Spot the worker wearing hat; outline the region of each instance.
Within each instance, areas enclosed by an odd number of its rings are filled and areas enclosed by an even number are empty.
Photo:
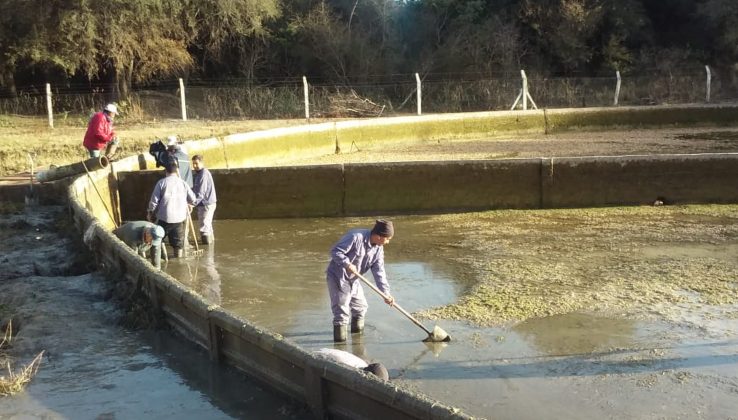
[[[333,324],[334,342],[345,342],[347,337],[347,326],[350,321],[352,333],[362,333],[364,326],[364,317],[368,307],[360,280],[355,274],[363,274],[371,269],[377,287],[388,297],[384,301],[391,306],[395,303],[391,294],[384,267],[384,245],[388,244],[394,235],[394,228],[391,221],[377,220],[372,229],[356,229],[348,231],[338,242],[334,244],[330,252],[331,260],[326,270],[327,282],[333,316]]]
[[[101,112],[94,113],[89,122],[83,141],[83,145],[88,151],[90,158],[100,157],[101,150],[105,149],[105,156],[111,158],[116,153],[119,142],[115,133],[113,125],[114,118],[119,113],[116,104],[108,103]]]
[[[136,251],[141,256],[146,258],[149,251],[151,251],[152,264],[159,270],[161,263],[161,257],[162,253],[166,254],[165,248],[161,245],[165,232],[162,227],[147,221],[131,221],[123,224],[113,231],[116,236]]]
[[[177,162],[179,175],[192,189],[194,185],[193,176],[189,156],[177,137],[177,136],[172,135],[167,137],[167,152],[169,156],[165,159],[175,159]]]

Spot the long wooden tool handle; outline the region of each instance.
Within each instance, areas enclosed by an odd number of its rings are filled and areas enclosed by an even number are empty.
[[[120,226],[117,223],[115,218],[114,218],[112,213],[108,207],[102,195],[96,185],[94,180],[91,175],[88,169],[84,160],[83,159],[82,164],[89,178],[90,182],[94,188],[100,200],[107,212],[113,224],[116,228]]]
[[[187,217],[187,221],[189,225],[190,230],[193,236],[193,240],[194,240],[196,252],[199,252],[199,247],[193,222],[192,221],[191,214],[188,210]],[[189,235],[185,232],[185,236]]]
[[[404,315],[410,319],[411,321],[431,336],[432,332],[416,319],[408,312],[401,307],[397,303],[393,303],[392,307],[394,307]],[[384,293],[375,285],[370,282],[362,275],[358,273],[355,273],[358,278],[360,279],[368,286],[386,300],[389,297]]]

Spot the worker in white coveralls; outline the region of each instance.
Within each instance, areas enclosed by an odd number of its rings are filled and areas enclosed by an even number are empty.
[[[210,244],[214,242],[213,224],[213,218],[217,203],[216,191],[214,185],[212,174],[205,166],[203,157],[199,154],[192,157],[193,181],[193,191],[196,195],[196,199],[194,204],[197,211],[199,229],[202,244]]]
[[[165,235],[164,228],[148,221],[131,221],[123,224],[113,231],[116,236],[136,251],[140,255],[146,259],[147,253],[151,253],[152,264],[158,269],[160,269],[161,261],[161,256],[163,249],[162,244],[162,240]]]
[[[337,349],[322,348],[314,352],[317,357],[326,359],[351,367],[359,369],[365,372],[374,374],[377,377],[386,381],[389,380],[389,375],[385,366],[380,363],[368,363],[359,357],[351,353]]]
[[[179,177],[177,160],[171,156],[166,167],[167,175],[156,183],[147,208],[147,220],[154,222],[163,228],[174,251],[173,258],[182,258],[184,254],[184,249],[186,238],[185,221],[190,210],[189,205],[193,205],[196,198],[194,193],[186,182]]]
[[[331,259],[326,271],[328,289],[330,297],[333,316],[333,324],[334,342],[345,342],[347,338],[347,326],[350,321],[352,333],[362,333],[364,326],[364,317],[368,307],[360,280],[356,274],[363,274],[371,269],[376,285],[386,296],[385,302],[392,307],[394,303],[385,271],[383,246],[389,243],[394,234],[394,229],[391,221],[377,220],[372,229],[356,229],[348,231],[332,248],[330,252]]]

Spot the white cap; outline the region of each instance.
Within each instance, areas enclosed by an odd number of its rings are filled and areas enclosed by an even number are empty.
[[[115,104],[109,103],[103,109],[103,110],[108,112],[118,114],[117,107]]]
[[[167,137],[167,146],[173,146],[178,144],[178,140],[176,136],[172,135]]]

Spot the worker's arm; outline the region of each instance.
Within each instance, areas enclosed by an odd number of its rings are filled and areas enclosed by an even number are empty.
[[[153,245],[151,248],[152,256],[151,254],[152,259],[152,263],[156,269],[161,269],[161,256],[164,246],[163,242],[161,245]]]
[[[386,295],[385,302],[386,303],[391,306],[394,304],[394,299],[391,295],[390,291],[390,287],[387,279],[384,262],[384,249],[380,248],[377,253],[374,261],[371,266],[371,270],[377,287]]]

